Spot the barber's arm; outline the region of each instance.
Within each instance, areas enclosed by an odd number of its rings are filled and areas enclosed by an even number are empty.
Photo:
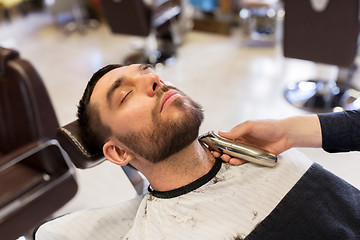
[[[360,110],[355,110],[351,111],[347,111],[332,113],[318,114],[320,120],[322,132],[323,139],[322,144],[323,149],[328,152],[339,152],[356,151],[360,151]]]
[[[278,120],[270,120],[248,121],[238,125],[228,132],[219,132],[220,135],[226,138],[234,139],[243,143],[255,146],[276,154],[279,154],[293,147],[320,147],[329,152],[360,151],[360,110],[346,111],[335,113],[331,113],[303,116],[294,117]],[[225,155],[221,158],[225,161],[235,165],[240,165],[245,161]],[[214,157],[219,157],[221,153],[214,152]]]
[[[310,115],[308,116],[302,116],[294,117],[278,120],[247,121],[236,126],[228,132],[219,132],[220,135],[226,138],[234,139],[240,142],[261,148],[275,154],[279,154],[293,147],[322,147],[322,137],[319,119],[317,115]],[[244,161],[239,159],[233,158],[227,155],[223,155],[221,159],[234,165],[241,165]],[[219,157],[221,155],[217,152],[213,152],[215,157]]]

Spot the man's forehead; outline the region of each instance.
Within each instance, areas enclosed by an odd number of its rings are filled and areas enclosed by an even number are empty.
[[[133,68],[139,65],[137,64],[132,64],[134,65],[123,66],[113,69],[108,72],[101,77],[98,82],[103,81],[108,81],[115,77],[120,77],[126,73],[128,71],[132,69],[135,69]]]
[[[133,65],[122,66],[111,70],[102,76],[95,85],[95,86],[92,93],[90,98],[90,102],[96,102],[104,98],[101,95],[107,94],[106,93],[114,82],[124,77],[126,77],[127,74],[131,74],[137,70],[142,65],[140,64],[131,64]]]
[[[133,69],[136,65],[131,65],[127,66],[124,66],[117,68],[111,70],[105,74],[99,79],[94,88],[94,93],[97,89],[107,87],[112,84],[112,83],[125,75],[129,72],[129,70]]]
[[[124,67],[120,67],[112,70],[103,75],[97,82],[95,85],[90,98],[90,103],[94,103],[100,100],[101,98],[100,94],[104,94],[106,90],[111,84],[112,81],[116,81],[114,80],[122,75],[121,72],[123,71],[119,68],[123,68]]]

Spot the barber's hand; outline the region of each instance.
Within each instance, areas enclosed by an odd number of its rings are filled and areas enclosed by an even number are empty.
[[[222,160],[231,164],[232,165],[241,165],[245,163],[247,163],[247,161],[241,159],[235,158],[232,157],[226,154],[221,155],[219,152],[215,151],[212,152],[212,153],[214,157],[219,158],[220,156]]]
[[[243,123],[238,125],[232,129],[228,132],[219,132],[219,135],[226,138],[235,140],[245,144],[259,148],[270,152],[277,155],[291,148],[291,144],[287,140],[286,135],[285,128],[281,120],[263,120],[259,121],[247,121]],[[224,153],[221,157],[225,162],[228,162],[233,165],[240,165],[247,161],[241,159],[233,158],[225,154]],[[216,157],[220,157],[220,153],[214,151],[213,154]]]

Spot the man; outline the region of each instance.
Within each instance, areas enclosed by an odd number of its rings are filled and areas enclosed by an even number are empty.
[[[333,239],[355,239],[360,237],[360,194],[358,190],[320,167],[296,152],[287,152],[280,156],[278,165],[273,168],[262,167],[251,163],[235,166],[228,165],[215,158],[197,139],[199,127],[203,118],[201,107],[179,90],[164,83],[149,65],[134,65],[126,66],[110,65],[95,73],[90,81],[80,102],[78,115],[84,138],[93,149],[101,149],[108,160],[119,165],[130,164],[143,173],[150,183],[149,193],[121,207],[95,211],[95,215],[85,217],[78,213],[42,226],[37,234],[37,239],[113,239],[115,235],[117,239]],[[79,229],[83,231],[63,231],[67,229]]]
[[[80,102],[78,115],[84,134],[83,138],[87,140],[87,144],[95,149],[102,148],[106,158],[112,162],[119,165],[131,164],[146,176],[154,189],[164,191],[185,185],[197,179],[209,171],[215,160],[196,140],[198,135],[198,130],[203,118],[201,107],[175,88],[165,85],[149,65],[133,65],[120,68],[112,65],[103,69],[91,79],[84,98]],[[174,162],[180,162],[179,158],[183,158],[183,152],[191,158],[181,159],[181,168]],[[101,73],[107,73],[97,81]]]

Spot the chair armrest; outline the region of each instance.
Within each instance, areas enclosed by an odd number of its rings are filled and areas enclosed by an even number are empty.
[[[62,172],[61,174],[49,175],[44,172],[42,175],[41,172],[35,173],[31,173],[27,171],[29,177],[29,181],[34,181],[23,187],[25,187],[23,192],[17,192],[14,197],[3,196],[5,201],[10,199],[11,202],[0,203],[2,205],[0,209],[0,219],[3,219],[11,213],[15,212],[30,203],[35,199],[40,197],[48,191],[49,191],[54,187],[67,180],[72,181],[76,183],[75,170],[67,154],[61,147],[57,140],[52,139],[45,141],[35,141],[25,145],[24,146],[9,154],[5,155],[0,158],[1,165],[0,166],[0,172],[6,172],[13,171],[16,164],[26,160],[36,154],[46,150],[55,147],[59,150],[59,154],[64,160],[67,167],[66,171]],[[35,174],[41,174],[43,179],[36,178]],[[74,193],[77,191],[77,184],[76,187],[71,189]],[[46,184],[41,186],[41,182]],[[21,195],[23,196],[21,198],[17,197]],[[21,167],[16,169],[21,170]]]
[[[61,147],[57,140],[53,139],[45,141],[34,141],[27,144],[15,150],[8,154],[1,156],[0,161],[0,171],[2,171],[16,164],[45,149],[51,146],[55,146],[55,147],[59,148],[60,151],[68,167],[71,171],[74,171],[70,160],[68,156]]]
[[[36,141],[32,141],[32,142],[26,144],[22,146],[17,148],[18,149],[13,150],[9,153],[0,156],[0,167],[1,167],[17,157],[29,151],[37,146],[41,142]],[[11,165],[13,165],[12,163]]]

